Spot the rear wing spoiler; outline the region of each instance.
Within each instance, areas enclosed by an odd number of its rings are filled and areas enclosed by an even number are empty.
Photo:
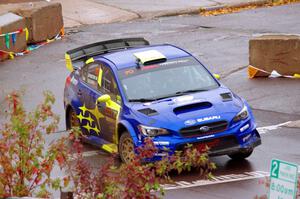
[[[105,54],[107,53],[130,48],[135,47],[139,47],[149,45],[149,42],[143,38],[126,38],[122,39],[118,39],[99,42],[90,44],[83,46],[67,51],[65,55],[66,65],[67,69],[71,71],[81,68],[86,62],[90,62],[89,58],[90,59],[98,55]]]

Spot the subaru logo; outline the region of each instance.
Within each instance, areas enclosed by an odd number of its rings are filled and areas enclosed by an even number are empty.
[[[211,128],[207,126],[203,126],[198,129],[202,132],[208,132],[210,129]]]
[[[196,122],[196,120],[190,119],[192,120],[188,120],[183,123],[187,126],[194,125]]]

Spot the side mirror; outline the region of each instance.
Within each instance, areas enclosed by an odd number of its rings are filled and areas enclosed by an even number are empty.
[[[101,103],[110,101],[111,99],[111,97],[107,94],[101,96],[97,99],[97,103]]]
[[[219,74],[213,74],[213,75],[216,79],[220,80],[221,78]]]

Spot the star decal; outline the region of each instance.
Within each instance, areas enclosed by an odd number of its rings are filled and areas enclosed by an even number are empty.
[[[90,116],[85,118],[88,122],[89,120],[89,123],[91,126],[94,121]]]
[[[88,110],[85,105],[85,103],[83,106],[79,107],[80,111],[81,109],[84,116],[85,114],[85,112],[88,111]]]
[[[83,127],[88,130],[89,134],[91,131],[91,130],[96,132],[98,135],[100,133],[99,129],[97,127],[93,127],[88,124],[87,124],[84,126]]]
[[[87,118],[83,116],[81,112],[79,113],[81,114],[77,115],[77,117],[80,121],[81,124],[82,122],[82,120]]]
[[[98,128],[96,127],[90,129],[94,131],[98,134],[98,136],[100,132]]]
[[[99,110],[97,106],[96,105],[94,109],[90,109],[85,106],[85,104],[82,104],[84,105],[78,108],[81,110],[77,117],[80,121],[81,125],[83,120],[87,120],[89,122],[82,128],[88,129],[86,130],[90,133],[91,130],[95,131],[98,135],[100,132],[100,124],[99,120],[100,118],[104,118],[104,116]],[[95,117],[95,121],[92,117],[92,116]],[[94,126],[96,127],[93,127]]]
[[[87,130],[90,134],[90,130],[91,130],[94,128],[92,127],[88,124],[84,125],[86,126],[82,126],[86,129],[87,129]]]
[[[95,116],[95,117],[98,121],[100,118],[104,118],[104,115],[99,111],[97,106],[96,105],[94,109],[89,109],[88,111]]]

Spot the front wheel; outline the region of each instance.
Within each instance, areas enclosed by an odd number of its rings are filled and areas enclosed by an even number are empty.
[[[119,150],[119,154],[122,161],[123,162],[127,164],[133,161],[135,156],[134,148],[134,144],[130,134],[127,131],[123,133],[122,134],[120,138],[118,146]]]
[[[247,151],[240,151],[240,152],[229,155],[228,155],[231,159],[236,160],[242,160],[247,158],[252,154],[253,150],[254,149],[251,149]]]

